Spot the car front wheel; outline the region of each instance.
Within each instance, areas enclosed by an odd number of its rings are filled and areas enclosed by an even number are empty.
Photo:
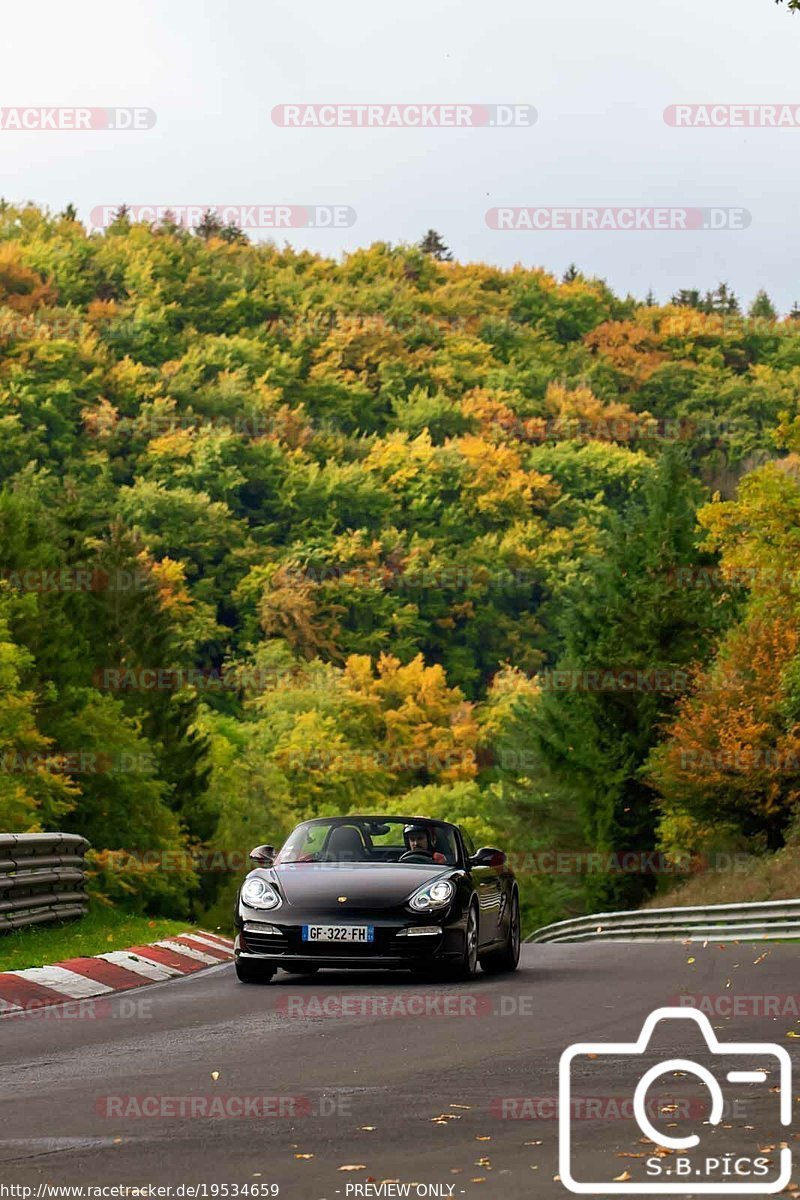
[[[481,961],[481,966],[484,972],[491,974],[514,971],[517,967],[520,955],[520,910],[518,893],[514,891],[510,907],[509,925],[505,942],[499,950],[493,951],[483,957]]]
[[[256,964],[246,961],[238,960],[235,965],[236,974],[239,982],[249,984],[265,984],[271,981],[275,973],[275,968],[260,964]]]
[[[478,911],[475,903],[470,903],[465,930],[464,949],[462,957],[454,966],[446,968],[444,974],[445,978],[454,981],[465,981],[473,978],[476,974],[478,962],[478,944],[479,938]]]

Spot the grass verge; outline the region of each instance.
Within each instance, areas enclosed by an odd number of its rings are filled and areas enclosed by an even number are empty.
[[[663,893],[659,893],[648,901],[644,908],[711,905],[800,899],[800,847],[794,841],[783,849],[771,855],[755,856],[731,856],[731,864],[724,870],[704,872]]]
[[[191,927],[190,923],[161,919],[154,919],[96,905],[91,908],[89,914],[81,920],[45,926],[27,928],[0,935],[0,971],[15,970],[47,965],[62,960],[84,956],[92,956],[114,950],[124,949],[131,945],[147,943],[184,931]]]

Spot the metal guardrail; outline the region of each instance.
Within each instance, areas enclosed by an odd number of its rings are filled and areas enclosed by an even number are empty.
[[[85,853],[89,846],[88,840],[78,835],[57,833],[38,833],[34,834],[0,834],[0,933],[27,926],[83,916],[88,910],[88,900],[85,889],[86,872]]]
[[[567,943],[601,941],[697,941],[772,940],[800,938],[800,899],[768,902],[650,909],[599,913],[555,923],[535,931],[524,940],[530,943]]]

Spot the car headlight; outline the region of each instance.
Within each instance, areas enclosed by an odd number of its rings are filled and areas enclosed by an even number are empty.
[[[274,887],[266,881],[258,877],[245,880],[241,890],[241,899],[243,903],[252,908],[267,910],[273,909],[281,905],[280,897]]]
[[[442,909],[448,906],[455,895],[456,889],[454,884],[449,880],[443,879],[425,885],[412,895],[408,903],[411,909],[418,912],[427,912]]]

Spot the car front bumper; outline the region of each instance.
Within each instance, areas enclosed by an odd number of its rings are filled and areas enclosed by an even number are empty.
[[[436,935],[410,936],[401,932],[413,923],[390,922],[372,919],[364,922],[373,925],[376,939],[371,943],[331,942],[302,942],[302,926],[311,923],[306,919],[293,923],[245,919],[239,926],[234,949],[235,959],[290,969],[296,966],[313,966],[343,969],[420,969],[427,965],[458,961],[464,954],[464,928],[461,922],[443,923]]]

